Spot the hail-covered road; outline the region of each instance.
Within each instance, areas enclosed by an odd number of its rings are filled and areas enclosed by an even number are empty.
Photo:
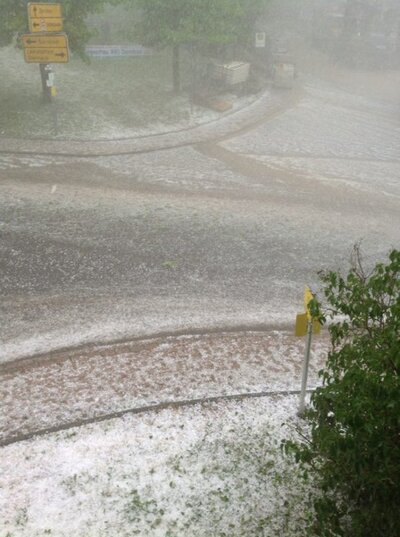
[[[0,154],[1,357],[3,361],[91,341],[110,341],[156,333],[248,326],[291,326],[296,311],[301,310],[304,284],[318,284],[317,270],[347,266],[353,244],[361,240],[367,264],[383,258],[389,249],[400,244],[400,121],[398,104],[365,98],[321,82],[309,80],[301,97],[254,127],[188,145],[188,133],[178,133],[176,147],[134,154],[85,157]]]

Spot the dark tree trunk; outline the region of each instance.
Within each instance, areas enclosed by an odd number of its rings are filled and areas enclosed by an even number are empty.
[[[179,45],[175,45],[172,50],[173,54],[172,62],[173,74],[173,90],[175,94],[179,94],[180,92],[181,87],[180,72],[180,47]]]

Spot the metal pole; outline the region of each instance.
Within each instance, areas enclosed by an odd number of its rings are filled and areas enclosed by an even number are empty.
[[[311,343],[312,337],[313,321],[308,319],[307,332],[306,348],[305,355],[303,364],[302,375],[302,382],[299,403],[298,415],[301,416],[304,414],[305,406],[305,398],[307,383],[309,365],[310,357]]]
[[[194,49],[194,45],[192,42],[190,46],[191,58],[191,79],[192,77],[191,84],[191,90],[190,107],[190,111],[191,117],[193,114],[193,104],[195,92],[195,73],[194,68],[195,70]]]
[[[42,90],[43,100],[46,102],[51,102],[51,95],[49,87],[47,85],[47,71],[50,65],[46,64],[41,64],[39,65],[40,69],[41,78],[42,86]]]
[[[52,101],[52,105],[53,123],[53,127],[55,135],[58,135],[58,112],[56,103],[56,99],[53,98]]]

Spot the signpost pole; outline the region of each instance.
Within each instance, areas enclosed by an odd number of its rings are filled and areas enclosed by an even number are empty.
[[[52,103],[53,119],[53,123],[54,131],[55,135],[58,135],[58,112],[56,103],[56,99],[52,99]]]
[[[69,59],[69,54],[68,37],[65,33],[61,33],[63,29],[62,7],[61,3],[55,3],[43,2],[45,3],[28,2],[28,20],[30,33],[22,36],[22,40],[24,51],[24,57],[26,62],[39,64],[41,78],[43,98],[44,102],[52,104],[52,113],[54,133],[58,135],[58,112],[56,102],[54,98],[57,94],[57,90],[54,84],[54,75],[50,64],[55,63],[68,63]]]
[[[299,400],[299,404],[298,415],[301,416],[304,414],[305,406],[305,398],[307,382],[309,366],[311,346],[313,326],[313,320],[308,318],[307,328],[307,332],[306,349],[305,354],[302,371],[302,378],[301,391]]]
[[[50,89],[47,84],[47,73],[48,65],[46,64],[42,64],[42,63],[38,66],[40,67],[40,71],[42,86],[43,94],[43,98],[45,102],[51,102],[51,96]]]
[[[313,316],[311,305],[312,300],[315,298],[310,288],[306,286],[304,293],[304,301],[305,313],[297,315],[296,320],[295,336],[300,337],[307,336],[306,341],[306,347],[302,370],[302,381],[299,402],[298,415],[303,416],[305,409],[305,398],[310,358],[312,335],[320,333],[321,325],[318,318]]]

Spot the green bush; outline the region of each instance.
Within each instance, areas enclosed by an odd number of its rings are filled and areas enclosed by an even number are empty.
[[[340,536],[363,537],[400,537],[400,251],[392,250],[386,264],[378,264],[370,274],[365,273],[358,247],[354,251],[352,268],[346,277],[336,272],[323,273],[324,292],[328,305],[320,320],[332,319],[329,329],[332,347],[329,353],[325,369],[320,372],[322,386],[315,391],[305,416],[309,426],[309,432],[300,443],[284,443],[286,451],[292,453],[303,466],[305,475],[312,473],[316,486],[310,497],[315,511],[315,519],[309,534],[326,537]]]

